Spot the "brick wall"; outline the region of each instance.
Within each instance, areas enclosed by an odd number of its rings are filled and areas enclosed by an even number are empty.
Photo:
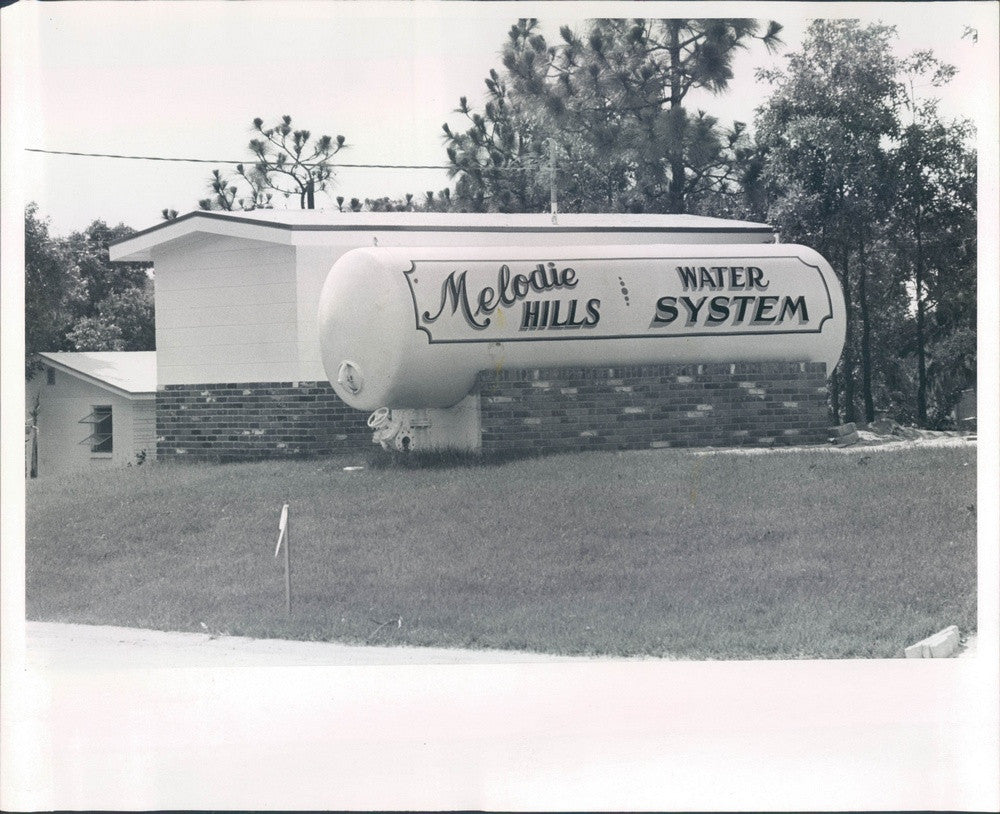
[[[353,409],[340,400],[328,382],[301,382],[192,385],[167,385],[157,391],[156,402],[157,454],[159,460],[187,459],[220,461],[320,455],[342,450],[356,450],[370,443],[371,432],[366,425],[367,413]]]
[[[634,366],[611,368],[558,368],[481,372],[478,383],[481,400],[482,450],[487,453],[705,446],[761,446],[826,442],[828,422],[825,365],[814,363],[757,363]],[[186,459],[219,461],[320,455],[367,448],[372,441],[365,414],[342,403],[328,382],[167,385],[157,392],[157,455],[159,460]]]
[[[566,451],[582,449],[631,449],[673,446],[760,446],[826,442],[828,421],[825,363],[770,362],[754,363],[683,365],[675,364],[610,368],[562,368],[481,372],[479,382],[482,407],[482,440],[485,453],[504,451]]]

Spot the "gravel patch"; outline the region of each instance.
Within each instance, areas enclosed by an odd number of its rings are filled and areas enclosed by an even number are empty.
[[[895,436],[884,436],[858,429],[859,441],[851,445],[837,446],[791,446],[752,448],[710,448],[691,451],[694,456],[729,455],[759,455],[803,453],[801,452],[851,455],[860,453],[891,452],[916,448],[973,447],[977,445],[977,437],[952,433],[914,430],[920,434],[918,438],[902,438]]]

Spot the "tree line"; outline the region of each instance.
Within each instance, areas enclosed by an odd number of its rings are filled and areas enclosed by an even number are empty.
[[[879,414],[922,426],[945,426],[963,389],[976,380],[976,155],[971,122],[943,120],[932,89],[946,86],[955,72],[927,50],[896,57],[894,27],[848,20],[815,20],[783,69],[761,72],[758,78],[769,90],[757,109],[754,132],[740,121],[724,127],[716,118],[688,107],[688,93],[697,88],[717,93],[727,90],[736,51],[755,43],[772,50],[780,45],[781,25],[740,19],[686,20],[593,20],[581,34],[563,26],[558,44],[549,44],[533,19],[512,26],[503,54],[503,70],[489,73],[485,105],[477,111],[462,97],[457,111],[468,117],[466,129],[443,128],[456,191],[456,208],[472,211],[546,211],[553,180],[562,211],[688,213],[766,221],[778,228],[783,240],[813,246],[831,262],[841,281],[848,307],[847,341],[841,361],[830,380],[832,420],[872,422]]]
[[[129,351],[150,350],[155,347],[154,301],[149,263],[110,263],[108,244],[133,234],[135,230],[120,224],[111,228],[103,220],[95,220],[84,230],[62,237],[50,235],[48,220],[40,217],[35,203],[30,203],[25,209],[25,323],[26,367],[29,376],[38,368],[34,353],[57,351]]]
[[[766,221],[778,228],[783,241],[808,244],[829,259],[841,281],[849,310],[846,350],[829,384],[832,421],[871,421],[881,414],[919,426],[944,427],[963,389],[975,380],[976,361],[976,160],[971,123],[943,119],[934,95],[955,73],[927,50],[897,57],[895,28],[849,20],[816,20],[782,69],[760,72],[757,78],[765,90],[752,127],[742,122],[724,123],[691,105],[692,91],[725,93],[733,76],[733,59],[742,48],[782,48],[780,24],[746,19],[673,19],[591,20],[577,30],[564,26],[551,44],[533,18],[512,25],[498,67],[488,73],[482,105],[459,99],[460,129],[444,123],[442,133],[452,187],[419,196],[333,199],[340,211],[545,212],[555,187],[562,212],[685,213]],[[231,210],[274,207],[275,196],[312,209],[317,195],[332,195],[336,155],[348,146],[344,136],[314,136],[284,115],[272,127],[255,118],[247,165],[213,171],[201,209]],[[119,302],[89,296],[63,307],[62,327],[46,339],[81,349],[109,342],[130,350],[133,336]],[[149,297],[145,282],[134,287],[133,294]],[[81,265],[81,279],[96,272]]]

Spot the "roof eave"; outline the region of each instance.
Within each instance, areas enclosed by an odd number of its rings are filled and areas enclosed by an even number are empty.
[[[46,363],[59,370],[86,382],[110,391],[115,394],[131,400],[143,400],[156,397],[156,390],[130,391],[99,378],[83,372],[63,363],[44,352],[38,352],[37,356],[44,359]]]
[[[177,218],[158,224],[109,244],[109,257],[112,262],[148,262],[153,260],[151,249],[162,244],[200,232],[224,236],[239,237],[252,237],[246,234],[248,229],[276,227],[280,230],[290,231],[290,226],[283,224],[273,224],[253,219],[226,215],[214,212],[195,210]],[[199,224],[191,224],[187,222],[197,218],[202,221],[208,221],[207,228],[199,228]],[[286,237],[273,242],[289,243],[290,239]]]
[[[287,244],[297,242],[293,234],[304,232],[384,231],[441,231],[458,232],[469,231],[475,227],[443,224],[421,225],[345,223],[340,224],[288,223],[202,210],[195,210],[172,220],[161,223],[109,244],[110,259],[115,262],[152,261],[151,248],[197,232],[243,238],[267,240]],[[717,225],[709,226],[645,226],[635,225],[611,227],[581,226],[502,226],[497,231],[512,232],[589,232],[607,229],[632,232],[695,233],[713,233],[776,234],[776,229],[766,224],[755,224],[751,227],[745,222],[735,222],[732,226]],[[189,224],[192,219],[200,219],[201,225]]]

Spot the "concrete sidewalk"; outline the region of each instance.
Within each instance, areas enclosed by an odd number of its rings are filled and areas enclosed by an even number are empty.
[[[37,622],[26,622],[26,666],[30,668],[85,669],[111,669],[184,667],[197,668],[260,666],[327,666],[554,663],[658,660],[645,657],[622,659],[598,656],[564,656],[520,651],[455,649],[423,647],[353,645],[327,642],[309,642],[210,635],[206,633],[169,632],[121,627]],[[952,657],[975,658],[977,637],[973,633]]]
[[[502,650],[466,650],[439,648],[390,646],[380,647],[321,642],[308,642],[262,639],[180,632],[169,632],[119,627],[37,622],[26,622],[26,666],[37,668],[89,668],[112,669],[179,667],[304,666],[352,666],[375,665],[553,663],[562,662],[611,661],[596,657],[575,657]]]
[[[978,634],[971,634],[960,645],[954,657],[959,658],[975,658],[977,654],[978,644]]]

